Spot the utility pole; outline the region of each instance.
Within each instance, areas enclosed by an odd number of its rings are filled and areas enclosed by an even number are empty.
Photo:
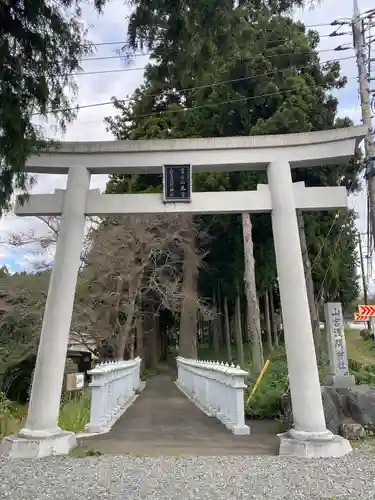
[[[364,299],[364,304],[366,305],[368,304],[367,289],[366,279],[365,277],[364,262],[362,249],[361,236],[361,235],[358,231],[359,254],[360,256],[361,273],[362,275],[362,280]]]
[[[367,63],[371,63],[371,55],[366,55],[365,23],[359,11],[358,0],[353,0],[354,7],[353,12],[352,26],[354,47],[357,61],[360,91],[362,120],[367,129],[367,134],[365,140],[365,150],[366,178],[368,182],[368,192],[370,209],[369,214],[371,222],[371,230],[373,242],[375,244],[375,149],[373,128],[372,124],[371,95],[370,84],[371,76],[369,73]],[[372,17],[368,16],[369,20]]]

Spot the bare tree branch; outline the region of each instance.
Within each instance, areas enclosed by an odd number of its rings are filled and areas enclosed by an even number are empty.
[[[195,239],[191,234],[196,230],[191,218],[181,215],[153,215],[149,216],[132,216],[109,218],[90,233],[91,242],[90,251],[87,255],[86,266],[81,275],[78,290],[74,319],[75,330],[89,331],[99,344],[104,340],[113,346],[117,357],[122,357],[131,335],[137,317],[142,316],[143,300],[147,297],[156,303],[156,311],[163,308],[179,314],[186,292],[183,288],[182,269],[184,250],[187,246],[191,247],[192,258],[200,265],[202,258],[195,250]],[[196,294],[191,296],[190,300],[196,301],[203,313],[209,314],[209,306],[201,302]]]

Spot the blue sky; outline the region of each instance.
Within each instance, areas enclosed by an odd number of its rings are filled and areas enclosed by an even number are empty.
[[[132,71],[81,75],[76,77],[79,87],[78,104],[83,105],[109,101],[113,95],[121,99],[131,95],[143,79],[143,72],[134,68],[142,68],[147,62],[147,57],[139,57],[130,68],[124,60],[117,58],[105,60],[86,61],[83,65],[85,72],[116,70],[127,68]],[[97,44],[126,40],[126,17],[129,13],[122,0],[111,0],[100,16],[87,6],[84,11],[84,20],[88,29],[90,39]],[[103,123],[103,118],[113,113],[112,106],[101,106],[80,110],[77,120],[68,129],[64,137],[55,132],[52,123],[44,124],[49,135],[68,140],[112,140]],[[308,25],[324,24],[334,21],[340,12],[340,19],[349,19],[352,15],[352,0],[341,1],[338,8],[338,0],[323,0],[320,8],[296,12],[296,17],[302,20]],[[360,123],[360,114],[358,88],[356,79],[357,71],[354,58],[341,63],[342,71],[349,79],[347,88],[338,93],[340,104],[340,114],[351,117],[356,123]],[[2,245],[0,249],[0,266],[6,264],[13,271],[24,269],[31,269],[40,258],[40,254],[35,253],[36,249],[35,245],[19,248]],[[11,232],[24,233],[34,232],[36,236],[46,232],[43,223],[33,218],[17,218],[9,213],[0,223],[0,240],[6,240]],[[327,51],[341,44],[352,44],[351,33],[344,36],[335,38],[322,37],[320,46],[322,50],[321,59],[325,60],[340,57],[354,56],[353,49],[343,52]],[[33,192],[45,193],[53,192],[55,188],[65,188],[66,176],[41,176]],[[366,226],[365,213],[365,199],[363,195],[349,201],[360,214],[358,225],[362,232]],[[121,45],[100,45],[94,57],[114,56]],[[94,176],[91,183],[91,188],[105,188],[106,176]],[[373,0],[359,0],[361,12],[373,7]],[[334,29],[328,25],[315,28],[323,35],[328,35]],[[342,30],[349,32],[349,27]]]

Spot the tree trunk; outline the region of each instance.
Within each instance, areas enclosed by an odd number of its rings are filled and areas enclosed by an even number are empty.
[[[319,360],[321,354],[320,335],[320,323],[315,300],[313,279],[312,278],[312,271],[308,252],[305,229],[303,212],[297,209],[297,215],[301,249],[303,261],[307,293],[308,298],[313,335],[317,359]]]
[[[227,297],[225,297],[224,300],[224,307],[225,335],[225,340],[227,351],[227,358],[229,363],[233,362],[232,361],[231,342],[230,326],[229,322],[228,305]]]
[[[160,358],[163,362],[167,361],[168,355],[168,335],[166,327],[164,325],[160,332],[161,344],[161,353]]]
[[[269,296],[270,310],[271,326],[272,330],[273,340],[274,347],[278,347],[279,344],[278,333],[277,323],[275,310],[274,305],[273,289],[271,284],[269,288]]]
[[[155,314],[155,307],[153,307],[152,322],[151,321],[152,327],[149,333],[149,341],[150,355],[149,360],[150,358],[150,363],[149,368],[153,369],[157,368],[159,359],[158,352],[158,335],[159,315]]]
[[[213,306],[215,314],[216,315],[213,320],[212,323],[213,346],[213,350],[215,354],[216,358],[216,361],[219,357],[219,338],[220,334],[219,329],[219,313],[218,306],[214,295],[213,298]]]
[[[153,369],[157,368],[158,360],[157,332],[157,325],[158,317],[156,317],[154,304],[149,301],[145,306],[144,329],[145,351],[145,364],[146,368]]]
[[[267,290],[264,295],[264,311],[265,327],[267,340],[268,350],[269,354],[271,352],[273,347],[272,336],[271,325],[270,316],[270,312],[269,295]]]
[[[238,363],[242,368],[245,366],[244,357],[243,339],[241,323],[241,310],[240,297],[238,292],[236,297],[235,314],[235,322],[234,320],[235,326],[236,337],[237,351],[237,357]]]
[[[142,363],[142,369],[143,367],[145,362],[144,357],[145,353],[144,352],[144,343],[143,326],[142,317],[138,316],[135,327],[136,329],[136,356],[140,357],[142,360],[141,365]]]
[[[134,326],[130,335],[128,343],[126,347],[127,355],[127,359],[134,359],[135,341],[135,331]]]
[[[226,341],[225,332],[225,326],[223,320],[224,320],[223,315],[223,309],[222,311],[223,304],[220,289],[220,283],[218,283],[217,305],[218,311],[219,312],[218,319],[219,344],[219,348],[225,346]]]
[[[192,359],[197,359],[197,303],[196,299],[198,280],[198,268],[197,261],[194,254],[195,248],[195,244],[192,249],[187,247],[185,249],[183,272],[183,291],[184,295],[180,321],[179,352],[180,356]]]
[[[207,323],[207,327],[208,333],[207,342],[210,350],[213,349],[213,324],[212,320],[209,320]]]
[[[260,320],[260,316],[259,305],[256,288],[255,273],[255,265],[253,252],[252,228],[250,214],[246,213],[242,215],[242,220],[244,247],[245,271],[244,279],[245,285],[245,290],[247,306],[247,336],[249,345],[251,345],[252,361],[253,367],[255,374],[260,374],[264,363],[262,342]]]

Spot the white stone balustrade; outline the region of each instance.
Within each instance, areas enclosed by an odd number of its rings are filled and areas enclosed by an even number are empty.
[[[88,373],[92,378],[91,384],[92,390],[91,411],[90,422],[86,427],[86,431],[94,433],[103,432],[107,432],[113,424],[122,413],[125,406],[134,395],[136,390],[139,390],[141,382],[140,377],[140,372],[141,358],[138,357],[132,360],[101,363]]]
[[[248,373],[237,366],[211,361],[203,361],[177,357],[178,374],[177,385],[200,409],[210,416],[214,416],[236,435],[245,435],[250,434],[250,428],[245,424],[244,403],[244,390],[246,389],[245,378]]]

